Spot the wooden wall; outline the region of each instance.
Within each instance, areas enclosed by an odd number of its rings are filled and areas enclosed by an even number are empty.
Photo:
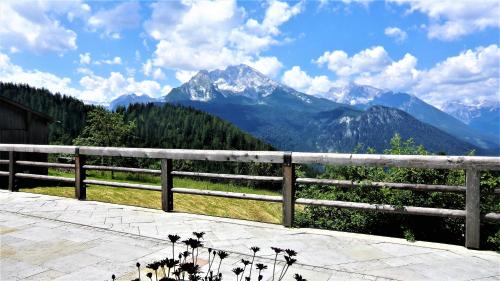
[[[39,116],[35,113],[6,102],[0,101],[0,143],[21,144],[48,144],[48,121],[44,118]],[[23,153],[19,156],[19,160],[47,162],[47,154],[33,153]],[[47,168],[33,167],[20,167],[23,172],[42,174],[47,174]],[[8,153],[4,152],[0,152],[0,159],[8,159]],[[0,188],[3,188],[5,184],[4,179],[0,179]]]

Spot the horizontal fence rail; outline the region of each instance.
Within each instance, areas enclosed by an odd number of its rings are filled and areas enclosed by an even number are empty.
[[[75,198],[82,200],[86,200],[86,185],[94,185],[155,191],[161,192],[162,210],[173,211],[173,194],[182,194],[262,201],[282,204],[284,225],[289,227],[293,225],[295,204],[309,206],[370,211],[394,214],[434,216],[465,220],[466,248],[479,248],[480,227],[481,221],[500,222],[500,213],[480,214],[480,171],[500,171],[500,157],[452,156],[389,155],[287,152],[263,151],[199,150],[72,146],[0,144],[0,152],[9,152],[9,159],[0,159],[0,165],[8,167],[7,171],[0,171],[0,177],[8,177],[8,189],[16,192],[19,188],[19,179],[54,181],[75,185]],[[341,188],[384,188],[408,190],[423,192],[442,192],[465,193],[466,209],[462,210],[366,203],[302,198],[296,198],[295,189],[297,184],[331,185]],[[342,166],[391,167],[429,169],[461,169],[466,171],[466,186],[424,184],[357,181],[295,177],[295,164],[316,164]],[[184,160],[271,163],[283,165],[283,176],[247,175],[176,171],[172,171],[172,160]],[[282,196],[277,196],[173,187],[173,176],[226,180],[278,183],[282,184]],[[153,169],[91,165],[86,164],[86,156],[149,158],[161,160],[161,169]],[[87,179],[87,170],[148,174],[161,177],[161,185],[152,185]],[[74,164],[54,163],[18,160],[20,153],[70,154],[74,156]],[[71,178],[25,173],[22,167],[37,167],[75,170],[75,177]],[[500,194],[500,188],[495,188],[493,194]]]

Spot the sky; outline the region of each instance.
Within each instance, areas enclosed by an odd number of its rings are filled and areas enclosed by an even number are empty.
[[[500,5],[498,1],[423,0],[309,1],[265,1],[199,0],[146,2],[84,1],[39,1],[8,0],[0,2],[0,80],[28,84],[75,97],[88,102],[107,103],[120,95],[134,93],[159,97],[168,94],[171,89],[189,80],[200,69],[222,69],[229,65],[245,63],[282,83],[311,95],[322,95],[333,88],[355,83],[390,90],[410,93],[439,108],[453,101],[471,105],[500,101]]]

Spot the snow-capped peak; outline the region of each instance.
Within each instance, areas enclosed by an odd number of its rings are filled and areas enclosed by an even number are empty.
[[[263,96],[270,95],[276,88],[279,84],[256,70],[244,64],[229,66],[222,70],[216,70],[209,72],[209,76],[218,90],[225,95],[232,95],[237,94],[246,96],[250,98],[258,98],[259,94]]]
[[[321,97],[340,103],[349,104],[351,105],[366,104],[368,103],[386,91],[371,86],[365,85],[360,85],[352,82],[347,85],[343,87],[334,87],[330,89],[327,93],[321,95]]]

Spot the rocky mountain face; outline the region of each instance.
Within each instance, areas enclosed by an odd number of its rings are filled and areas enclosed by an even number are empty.
[[[335,87],[331,88],[328,92],[323,94],[318,95],[322,97],[339,103],[353,105],[363,105],[367,104],[384,93],[384,90],[379,89],[369,86],[363,85],[359,85],[354,83],[350,83],[344,87]]]
[[[500,141],[500,103],[492,103],[480,104],[473,106],[462,104],[458,102],[452,102],[447,104],[443,108],[444,111],[458,119],[472,128],[482,133],[493,137]]]
[[[446,152],[450,154],[462,154],[477,148],[474,145],[458,139],[451,135],[418,120],[402,110],[381,106],[372,106],[362,113],[356,116],[348,115],[340,115],[335,112],[321,112],[322,118],[318,118],[316,126],[322,131],[327,132],[333,132],[332,136],[324,133],[318,136],[316,145],[318,150],[324,150],[331,149],[340,150],[345,147],[353,149],[356,145],[360,145],[364,148],[371,147],[380,152],[389,147],[391,138],[397,133],[404,139],[413,138],[415,143],[424,145],[428,150],[436,152]]]
[[[254,105],[267,105],[284,106],[298,110],[309,111],[334,109],[342,105],[326,99],[316,97],[299,92],[291,88],[274,81],[261,73],[250,67],[245,65],[228,66],[225,70],[204,71],[200,71],[187,82],[179,87],[172,90],[165,98],[165,102],[187,102],[185,101],[231,104]]]

